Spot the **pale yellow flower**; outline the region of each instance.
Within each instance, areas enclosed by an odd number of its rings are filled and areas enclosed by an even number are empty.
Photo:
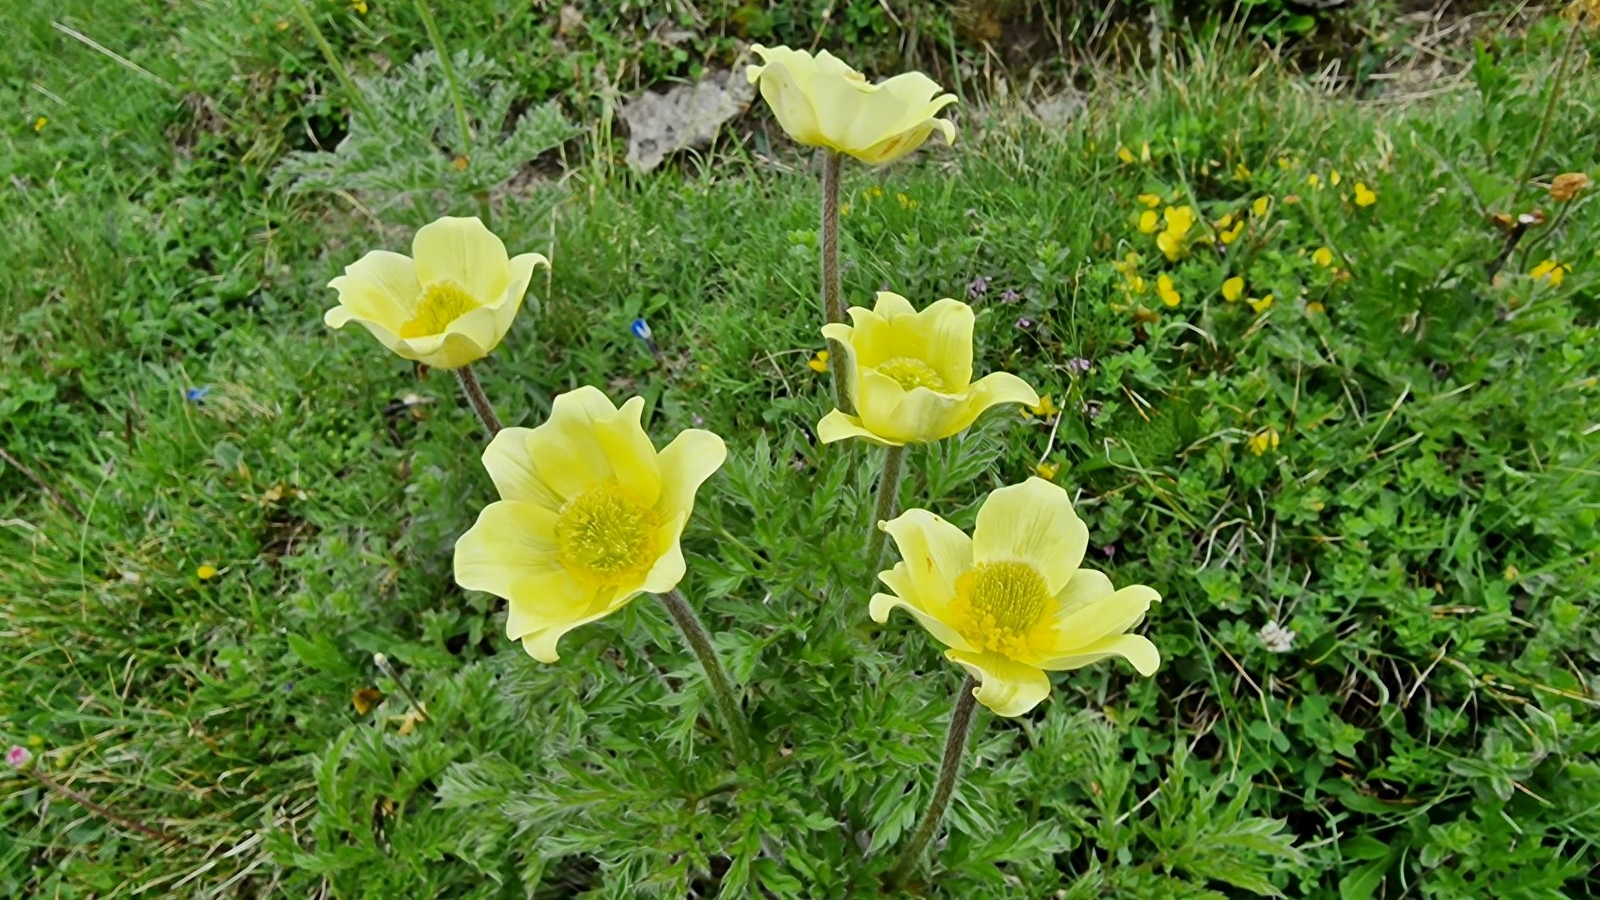
[[[586,386],[554,398],[550,419],[536,428],[506,428],[495,436],[482,458],[501,499],[484,508],[475,525],[456,541],[453,576],[462,588],[489,592],[509,601],[506,634],[542,663],[558,661],[557,642],[567,631],[615,612],[642,592],[663,593],[674,589],[686,571],[680,539],[698,488],[726,459],[725,445],[718,436],[704,430],[688,429],[658,453],[640,423],[645,400],[635,396],[618,408],[597,388]]]
[[[747,66],[747,80],[757,85],[782,128],[799,144],[828,148],[871,164],[888,163],[917,149],[937,130],[949,145],[955,141],[955,124],[935,114],[958,99],[921,72],[905,73],[875,84],[825,50],[816,55],[784,46],[768,48],[758,44],[751,47],[764,64]]]
[[[1125,657],[1141,675],[1153,675],[1160,663],[1160,653],[1150,639],[1129,633],[1160,595],[1148,586],[1134,585],[1117,590],[1102,572],[1080,567],[1088,545],[1088,527],[1076,516],[1065,489],[1037,477],[993,492],[980,508],[972,537],[927,510],[914,509],[879,525],[894,538],[903,560],[878,577],[894,593],[873,595],[869,615],[884,623],[895,608],[905,608],[934,637],[947,646],[946,657],[966,669],[980,683],[975,698],[1000,716],[1019,716],[1046,698],[1051,686],[1046,672],[1076,669],[1109,657]]]
[[[328,284],[339,293],[339,305],[325,312],[324,322],[336,330],[353,321],[360,324],[396,355],[440,369],[455,369],[486,357],[503,339],[522,303],[535,266],[549,266],[547,258],[534,252],[509,259],[503,243],[477,219],[444,217],[418,230],[413,241],[413,258],[387,251],[371,251]]]
[[[994,373],[972,382],[974,313],[969,305],[952,299],[940,299],[918,313],[906,298],[889,292],[878,292],[874,309],[853,307],[848,311],[854,325],[831,323],[821,330],[846,356],[845,369],[850,375],[848,390],[857,412],[853,417],[834,409],[820,421],[816,433],[824,444],[855,436],[885,446],[933,442],[968,429],[984,410],[999,403],[1018,402],[1031,406],[1041,403],[1036,391],[1010,373]]]

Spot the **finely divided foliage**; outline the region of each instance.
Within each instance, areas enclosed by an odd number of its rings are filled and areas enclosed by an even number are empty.
[[[847,159],[837,168],[840,311],[887,291],[971,307],[972,373],[1012,372],[1039,398],[996,405],[958,434],[909,445],[886,501],[880,445],[817,440],[831,403],[816,294],[818,175],[760,129],[694,165],[639,181],[608,172],[605,115],[622,61],[659,74],[672,48],[618,44],[598,11],[579,21],[470,1],[438,23],[457,52],[441,58],[407,4],[304,4],[363,98],[346,97],[294,5],[177,4],[155,17],[109,5],[55,0],[0,12],[20,52],[0,61],[16,121],[4,132],[7,240],[0,282],[0,629],[10,650],[1,683],[0,896],[874,897],[893,881],[924,897],[1556,898],[1592,895],[1600,818],[1595,596],[1600,346],[1591,35],[1558,18],[1514,24],[1478,48],[1442,48],[1472,68],[1414,98],[1380,78],[1370,99],[1320,95],[1231,40],[1165,35],[1184,63],[1097,87],[1084,113],[1062,126],[963,98],[955,147],[934,140],[881,169]],[[360,332],[324,329],[328,281],[370,249],[405,251],[419,225],[483,213],[509,250],[547,252],[524,307],[474,369],[512,439],[548,424],[582,384],[611,398],[599,424],[630,477],[526,519],[529,557],[502,552],[519,532],[500,531],[482,553],[583,568],[608,590],[604,617],[564,617],[557,662],[541,664],[508,639],[508,603],[455,584],[451,550],[504,487],[479,461],[487,440],[449,372],[421,372]],[[868,561],[875,520],[927,514],[979,544],[995,497],[1046,473],[1086,531],[1080,568],[1138,595],[1161,667],[1147,680],[1119,659],[1053,675],[1036,707],[1011,717],[978,706],[927,849],[900,866],[926,821],[963,670],[942,655],[956,644],[1026,654],[1054,638],[1032,612],[1054,604],[1012,558],[915,589],[896,546]],[[728,451],[667,543],[641,460],[692,430],[721,434]],[[522,164],[573,130],[514,138],[555,92],[593,139],[566,145],[572,173],[558,187]],[[670,603],[616,601],[675,549],[684,562],[678,588],[710,633],[703,648]],[[822,43],[845,58],[879,7],[856,5]],[[939,607],[947,619],[867,615],[873,593]],[[509,591],[518,626],[555,624],[548,594]],[[767,12],[738,20],[765,44],[812,42]],[[394,327],[450,329],[449,297]],[[911,394],[927,372],[897,363]],[[737,695],[735,724],[712,666]],[[1028,564],[1046,584],[1060,558]]]

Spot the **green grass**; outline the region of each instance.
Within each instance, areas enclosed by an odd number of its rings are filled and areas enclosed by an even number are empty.
[[[959,673],[915,626],[866,619],[874,582],[860,562],[876,454],[810,442],[827,390],[805,363],[817,349],[815,175],[788,145],[747,136],[645,179],[612,168],[604,126],[585,116],[598,86],[538,84],[549,19],[480,2],[443,23],[450,45],[487,54],[529,102],[559,96],[586,134],[563,148],[567,174],[497,194],[494,226],[512,249],[548,252],[555,270],[481,375],[508,424],[537,424],[556,393],[584,383],[647,398],[656,443],[696,424],[725,436],[731,457],[702,493],[687,534],[686,589],[744,689],[763,760],[731,775],[699,674],[661,609],[646,601],[564,638],[560,665],[540,666],[503,638],[503,603],[452,584],[450,549],[493,492],[477,461],[481,430],[442,372],[422,377],[360,333],[325,330],[326,281],[369,248],[405,249],[413,227],[439,214],[477,212],[468,193],[292,193],[273,186],[279,161],[343,136],[338,85],[286,5],[60,3],[0,13],[20,52],[6,57],[0,348],[0,469],[0,743],[30,745],[45,776],[182,843],[166,847],[14,774],[0,777],[0,892],[8,896],[870,896],[927,794]],[[1591,169],[1600,118],[1589,37],[1545,117],[1565,33],[1553,19],[1496,40],[1467,78],[1412,103],[1325,95],[1238,45],[1172,35],[1175,62],[1099,82],[1079,120],[1046,128],[1018,109],[962,106],[960,143],[881,170],[846,169],[845,292],[855,304],[888,286],[918,302],[973,295],[981,370],[1014,370],[1059,403],[1060,424],[995,413],[969,436],[914,453],[904,498],[968,527],[984,493],[1056,463],[1115,581],[1152,584],[1165,598],[1143,626],[1166,660],[1150,681],[1110,663],[1073,673],[1034,714],[1007,721],[983,713],[926,896],[1465,898],[1589,897],[1600,822],[1596,590],[1600,276],[1595,189],[1564,210],[1539,187],[1560,171]],[[1197,205],[1205,222],[1275,198],[1235,245],[1169,265],[1136,225],[1144,192]],[[427,46],[405,3],[359,15],[319,2],[316,13],[363,76]],[[1497,284],[1485,272],[1505,242],[1487,215],[1539,207],[1551,216],[1514,250]],[[1130,296],[1114,264],[1132,248],[1149,283],[1170,273],[1181,304]],[[1219,295],[1232,274],[1276,301],[1262,316]],[[389,657],[430,715],[408,723],[405,692],[370,661]],[[150,72],[140,75],[50,26],[63,22]],[[1274,620],[1298,634],[1288,653],[1270,653],[1256,633]],[[645,315],[666,357],[658,365],[627,330]],[[1545,257],[1572,265],[1559,287],[1527,276]],[[1150,163],[1120,164],[1115,151],[1149,142]],[[1257,456],[1248,440],[1270,427],[1281,443]],[[385,699],[362,714],[351,695],[371,686]],[[1349,202],[1357,180],[1377,191],[1373,207]]]

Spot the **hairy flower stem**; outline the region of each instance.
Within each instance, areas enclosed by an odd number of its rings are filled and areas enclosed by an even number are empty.
[[[674,590],[658,595],[688,644],[701,663],[737,762],[743,762],[752,758],[750,743],[742,713],[704,625],[679,591]]]
[[[933,837],[947,809],[960,772],[965,744],[970,731],[976,704],[975,692],[978,683],[970,674],[960,687],[950,722],[939,777],[931,800],[911,839],[902,852],[895,867],[888,876],[887,883],[891,888],[901,888],[914,872],[927,845]]]
[[[867,559],[874,573],[881,565],[886,543],[887,534],[879,524],[895,517],[899,511],[898,505],[899,488],[905,469],[906,445],[886,447],[883,471],[878,484],[876,505],[873,519],[869,526],[869,539]]]
[[[163,844],[187,845],[186,841],[153,827],[128,818],[116,813],[72,789],[35,770],[26,770],[21,773],[48,790],[85,808],[104,819],[137,831]]]
[[[841,299],[841,282],[839,258],[839,186],[843,155],[836,151],[823,150],[822,204],[820,238],[821,264],[821,294],[826,323],[844,323],[845,317]],[[855,415],[855,410],[851,401],[848,381],[852,374],[848,369],[846,355],[837,341],[829,340],[829,360],[835,408],[847,415]]]
[[[455,370],[464,393],[492,439],[503,428],[499,419],[470,366],[464,365]]]

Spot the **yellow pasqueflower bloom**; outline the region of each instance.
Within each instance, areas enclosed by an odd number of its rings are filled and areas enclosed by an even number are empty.
[[[454,547],[454,578],[462,588],[492,593],[508,601],[507,635],[540,662],[558,662],[557,641],[567,631],[615,612],[639,594],[672,591],[686,571],[680,539],[698,488],[726,460],[724,441],[706,430],[688,429],[658,453],[640,423],[645,401],[636,396],[617,408],[598,388],[586,386],[555,397],[550,418],[537,428],[506,428],[494,437],[481,458],[501,499],[488,505]]]
[[[1358,181],[1354,186],[1354,202],[1357,207],[1367,207],[1376,203],[1377,199],[1377,194],[1363,183]]]
[[[324,322],[336,330],[353,321],[361,325],[395,354],[440,369],[460,368],[486,356],[502,341],[522,303],[535,267],[550,265],[544,255],[531,253],[509,258],[503,243],[476,218],[445,217],[420,228],[413,239],[413,258],[387,251],[370,251],[327,285],[339,292],[339,305],[325,312]]]
[[[1544,279],[1553,287],[1559,287],[1563,282],[1565,273],[1571,271],[1571,265],[1562,264],[1552,259],[1546,259],[1534,267],[1529,274],[1536,280]]]
[[[954,299],[942,299],[917,312],[906,298],[889,292],[878,292],[873,310],[853,306],[848,312],[854,324],[830,323],[821,330],[846,356],[845,369],[850,375],[848,390],[857,412],[853,417],[834,409],[818,423],[817,436],[824,444],[855,436],[885,446],[932,442],[955,435],[969,427],[985,409],[1001,403],[1018,402],[1031,406],[1041,403],[1038,394],[1015,375],[998,371],[972,382],[974,313],[970,306]]]
[[[1175,288],[1172,279],[1167,274],[1160,274],[1157,280],[1157,293],[1163,304],[1169,307],[1177,307],[1181,302],[1181,297]]]
[[[768,48],[758,44],[750,48],[763,62],[746,68],[747,79],[758,87],[783,129],[799,144],[828,148],[870,164],[888,163],[917,149],[937,130],[949,145],[954,142],[956,130],[951,121],[935,117],[939,111],[958,100],[921,72],[904,73],[874,85],[863,76],[827,51],[813,54],[783,46]]]
[[[1045,672],[1075,669],[1115,655],[1127,659],[1142,676],[1155,673],[1161,654],[1148,638],[1127,633],[1161,597],[1154,589],[1138,584],[1116,590],[1105,573],[1080,567],[1088,545],[1088,529],[1075,513],[1065,489],[1037,477],[993,492],[981,505],[972,537],[930,512],[916,508],[878,526],[893,536],[903,560],[878,577],[894,594],[875,594],[870,603],[870,617],[882,624],[896,607],[908,610],[929,633],[949,648],[944,655],[980,681],[975,698],[1000,716],[1019,716],[1029,711],[1047,696],[1051,685]]]
[[[1232,303],[1237,301],[1242,294],[1244,287],[1244,279],[1239,276],[1234,276],[1226,279],[1223,284],[1222,289],[1222,295],[1225,301]]]

